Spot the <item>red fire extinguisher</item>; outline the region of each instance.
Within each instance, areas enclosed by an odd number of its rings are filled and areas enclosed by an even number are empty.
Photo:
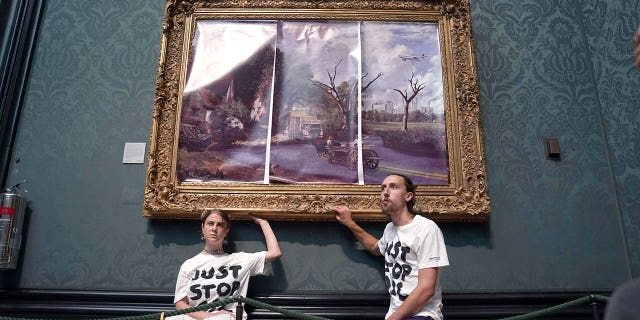
[[[5,189],[0,195],[0,270],[16,269],[18,260],[22,237],[22,231],[25,213],[26,202],[23,196],[17,193],[21,190],[26,191],[20,187],[20,183]]]

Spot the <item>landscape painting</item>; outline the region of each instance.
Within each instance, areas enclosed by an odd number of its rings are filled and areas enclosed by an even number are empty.
[[[306,21],[241,22],[199,21],[195,32],[183,98],[180,126],[177,176],[180,181],[192,182],[223,181],[268,183],[377,184],[389,173],[401,173],[410,177],[419,185],[448,185],[448,164],[441,59],[437,23],[413,23],[334,21],[311,22]]]

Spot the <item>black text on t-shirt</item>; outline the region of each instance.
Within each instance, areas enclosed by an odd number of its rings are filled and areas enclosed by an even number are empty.
[[[406,299],[408,295],[403,293],[402,290],[405,277],[411,273],[412,269],[411,265],[406,263],[406,254],[410,252],[410,248],[408,246],[404,246],[401,242],[397,241],[386,246],[385,251],[385,282],[390,295],[396,295],[402,302]]]
[[[209,283],[205,284],[201,283],[196,283],[190,286],[190,292],[193,294],[189,297],[193,300],[199,300],[204,296],[207,301],[211,297],[212,289],[220,297],[232,296],[240,287],[240,281],[238,281],[239,272],[243,266],[237,265],[233,265],[231,266],[222,266],[217,269],[213,267],[203,270],[196,270],[192,279],[194,281],[201,279],[207,280],[210,279],[224,279],[231,275],[233,281],[221,281],[217,283]]]

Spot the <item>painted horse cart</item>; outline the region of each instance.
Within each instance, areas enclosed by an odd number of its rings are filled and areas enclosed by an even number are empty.
[[[317,139],[313,143],[319,157],[332,163],[339,163],[347,166],[352,170],[356,170],[358,163],[358,155],[357,142],[347,143],[336,141]],[[363,164],[368,168],[375,170],[378,166],[381,159],[375,150],[375,146],[371,144],[362,144]]]

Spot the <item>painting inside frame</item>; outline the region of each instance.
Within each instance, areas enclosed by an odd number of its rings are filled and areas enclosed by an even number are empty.
[[[212,3],[168,0],[158,74],[144,208],[144,215],[153,218],[194,218],[201,209],[216,207],[241,217],[252,211],[275,220],[321,220],[334,218],[330,208],[338,204],[348,204],[360,220],[386,220],[378,208],[378,185],[387,174],[400,173],[409,176],[418,187],[418,207],[435,220],[484,221],[488,215],[489,207],[483,158],[467,1],[450,1],[453,6],[427,2],[401,1],[376,10],[343,7],[307,8],[315,5],[297,1],[294,8],[235,8],[234,2]],[[462,158],[475,159],[472,167]],[[473,121],[460,123],[461,116]]]

